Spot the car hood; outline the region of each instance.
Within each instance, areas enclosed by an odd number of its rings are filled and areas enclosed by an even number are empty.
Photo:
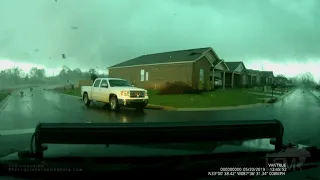
[[[177,146],[172,144],[164,146],[165,145],[111,145],[107,147],[106,145],[60,145],[52,144],[48,145],[48,150],[44,151],[44,156],[49,158],[62,157],[103,157],[110,156],[114,157],[135,156],[157,156],[180,155],[200,154],[207,153],[221,153],[244,152],[254,152],[261,151],[270,152],[274,150],[274,146],[270,144],[270,139],[260,139],[258,140],[253,140],[245,141],[237,143],[217,145],[203,147],[190,147],[190,144],[186,144]],[[16,152],[0,158],[0,160],[8,161],[13,160],[18,160],[18,152]],[[303,145],[298,145],[298,147],[308,147]]]

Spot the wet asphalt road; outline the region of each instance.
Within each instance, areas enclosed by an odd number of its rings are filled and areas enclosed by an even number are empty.
[[[84,107],[79,98],[53,93],[55,92],[46,91],[41,88],[36,88],[32,93],[27,88],[23,97],[17,92],[13,93],[8,101],[0,110],[0,156],[8,153],[17,149],[29,147],[29,141],[32,133],[38,122],[83,122],[100,123],[119,122],[123,123],[138,122],[156,122],[163,121],[167,122],[176,121],[197,121],[206,120],[210,121],[221,120],[257,120],[278,119],[283,122],[285,129],[285,134],[284,139],[291,142],[309,145],[311,144],[320,146],[320,100],[307,91],[304,94],[301,89],[297,89],[275,104],[260,106],[248,109],[209,111],[201,111],[197,112],[146,110],[142,113],[131,109],[122,109],[119,113],[111,112],[101,104],[94,104],[89,108]]]

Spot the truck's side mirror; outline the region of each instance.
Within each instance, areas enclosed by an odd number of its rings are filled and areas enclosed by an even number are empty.
[[[134,87],[134,85],[132,85],[130,86]]]
[[[99,86],[103,88],[108,88],[108,85],[105,83],[103,83]]]

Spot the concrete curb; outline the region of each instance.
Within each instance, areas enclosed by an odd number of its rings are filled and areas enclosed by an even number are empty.
[[[295,89],[292,90],[286,93],[278,98],[278,101],[283,99],[295,91],[297,90]]]
[[[255,104],[244,105],[234,106],[218,107],[201,108],[178,108],[175,110],[180,111],[207,111],[224,110],[229,110],[246,109],[248,108],[259,107],[267,104],[263,103],[257,103]]]
[[[267,102],[264,103],[270,104],[274,104],[278,102],[286,97],[295,91],[297,89],[293,89],[295,90],[292,90],[288,92],[281,96],[277,97],[273,97],[265,101]]]
[[[265,101],[265,103],[270,104],[276,103],[277,102],[279,98],[277,97],[273,97]]]
[[[59,94],[70,97],[77,98],[81,100],[82,100],[81,96],[78,96],[67,94],[57,92],[52,89],[47,89],[44,91],[49,91],[53,93]]]
[[[160,110],[173,111],[177,110],[177,108],[166,106],[162,106],[158,105],[148,104],[145,109]]]

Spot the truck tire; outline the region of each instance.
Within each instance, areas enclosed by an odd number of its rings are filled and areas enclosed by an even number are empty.
[[[86,107],[87,106],[88,107],[90,105],[91,101],[89,98],[87,93],[84,93],[83,97],[83,101]]]
[[[118,100],[116,96],[111,96],[109,100],[110,104],[109,102],[110,106],[110,110],[114,111],[118,111],[120,108],[119,107]]]

